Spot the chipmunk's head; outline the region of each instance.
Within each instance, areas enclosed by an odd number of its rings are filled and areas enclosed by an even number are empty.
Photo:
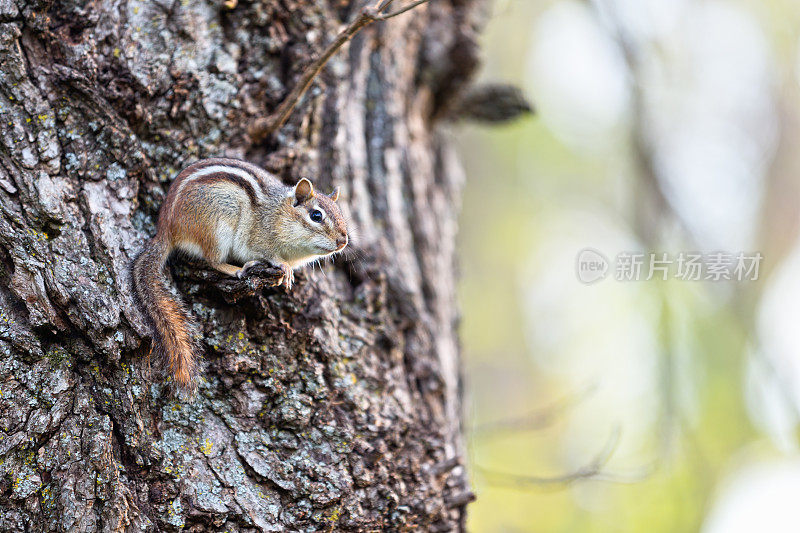
[[[311,256],[324,256],[343,250],[348,243],[348,235],[346,223],[336,202],[339,196],[339,191],[338,187],[329,195],[315,191],[311,182],[303,177],[294,187],[289,197],[290,205],[292,211],[291,224],[292,241],[297,245],[299,253]]]

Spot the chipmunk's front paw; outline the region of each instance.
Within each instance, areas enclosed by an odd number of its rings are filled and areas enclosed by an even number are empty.
[[[237,278],[241,279],[247,276],[248,270],[257,265],[261,263],[255,259],[244,264],[236,273]]]
[[[278,265],[281,270],[283,275],[281,279],[278,284],[283,284],[286,290],[290,290],[294,282],[294,276],[292,267],[285,263]]]

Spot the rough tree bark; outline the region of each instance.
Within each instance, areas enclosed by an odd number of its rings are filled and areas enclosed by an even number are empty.
[[[475,7],[471,0],[439,0],[364,30],[332,60],[279,135],[260,144],[249,141],[247,125],[273,110],[307,64],[361,5],[339,0],[242,0],[230,11],[221,0],[0,0],[0,407],[0,531],[267,531],[461,529],[471,493],[461,461],[459,364],[454,297],[454,238],[462,177],[452,151],[432,120],[466,81],[475,65]],[[291,183],[305,175],[325,191],[341,184],[344,209],[358,231],[350,256],[301,275],[293,291],[253,286],[242,296],[200,264],[174,263],[174,278],[202,329],[205,380],[193,404],[174,400],[155,361],[148,361],[149,335],[131,297],[127,269],[146,238],[153,235],[155,218],[171,179],[188,163],[208,155],[246,158]]]

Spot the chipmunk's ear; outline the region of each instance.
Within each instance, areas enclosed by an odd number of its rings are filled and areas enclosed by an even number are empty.
[[[306,178],[302,178],[295,186],[294,189],[295,205],[297,205],[304,202],[310,198],[314,195],[314,191],[312,183]]]
[[[338,200],[340,191],[340,187],[337,186],[334,190],[329,196],[331,199],[332,200],[335,202]]]

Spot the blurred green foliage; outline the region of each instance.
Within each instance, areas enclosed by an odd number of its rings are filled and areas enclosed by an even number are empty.
[[[643,392],[590,392],[562,410],[553,410],[546,427],[526,428],[522,421],[510,430],[479,431],[482,425],[527,415],[605,384],[603,371],[589,378],[571,373],[575,340],[564,351],[565,369],[559,371],[559,344],[547,347],[531,328],[531,308],[556,321],[576,320],[583,296],[595,298],[601,289],[580,285],[574,277],[547,278],[548,270],[574,271],[570,256],[547,255],[561,235],[571,235],[579,245],[594,246],[598,233],[581,225],[598,217],[640,246],[677,252],[694,243],[682,238],[653,243],[637,241],[635,206],[641,201],[640,175],[631,141],[632,121],[629,116],[610,128],[601,147],[570,145],[537,116],[498,129],[467,125],[457,132],[467,175],[460,232],[462,335],[469,394],[467,400],[468,446],[477,501],[468,508],[470,532],[679,532],[700,530],[724,480],[738,465],[782,453],[753,425],[745,394],[748,364],[770,366],[756,355],[753,326],[760,284],[726,287],[675,280],[626,284],[605,279],[602,296],[607,314],[598,324],[585,324],[584,356],[590,363],[597,340],[589,336],[595,326],[603,330],[620,315],[641,321],[641,330],[654,339],[653,348],[640,359],[653,362],[630,372],[629,379],[649,384]],[[523,87],[539,106],[528,66],[540,16],[558,2],[497,1],[484,37],[487,81],[509,81]],[[792,0],[759,1],[728,2],[749,15],[765,33],[781,84],[796,84],[794,71],[798,50],[800,10]],[[631,420],[620,414],[621,443],[599,477],[569,484],[525,483],[508,487],[491,473],[560,477],[593,460],[618,422],[617,415],[638,402],[652,406],[649,418]],[[529,287],[544,287],[550,278],[562,284],[549,287],[557,295],[563,291],[562,303],[545,309]]]

